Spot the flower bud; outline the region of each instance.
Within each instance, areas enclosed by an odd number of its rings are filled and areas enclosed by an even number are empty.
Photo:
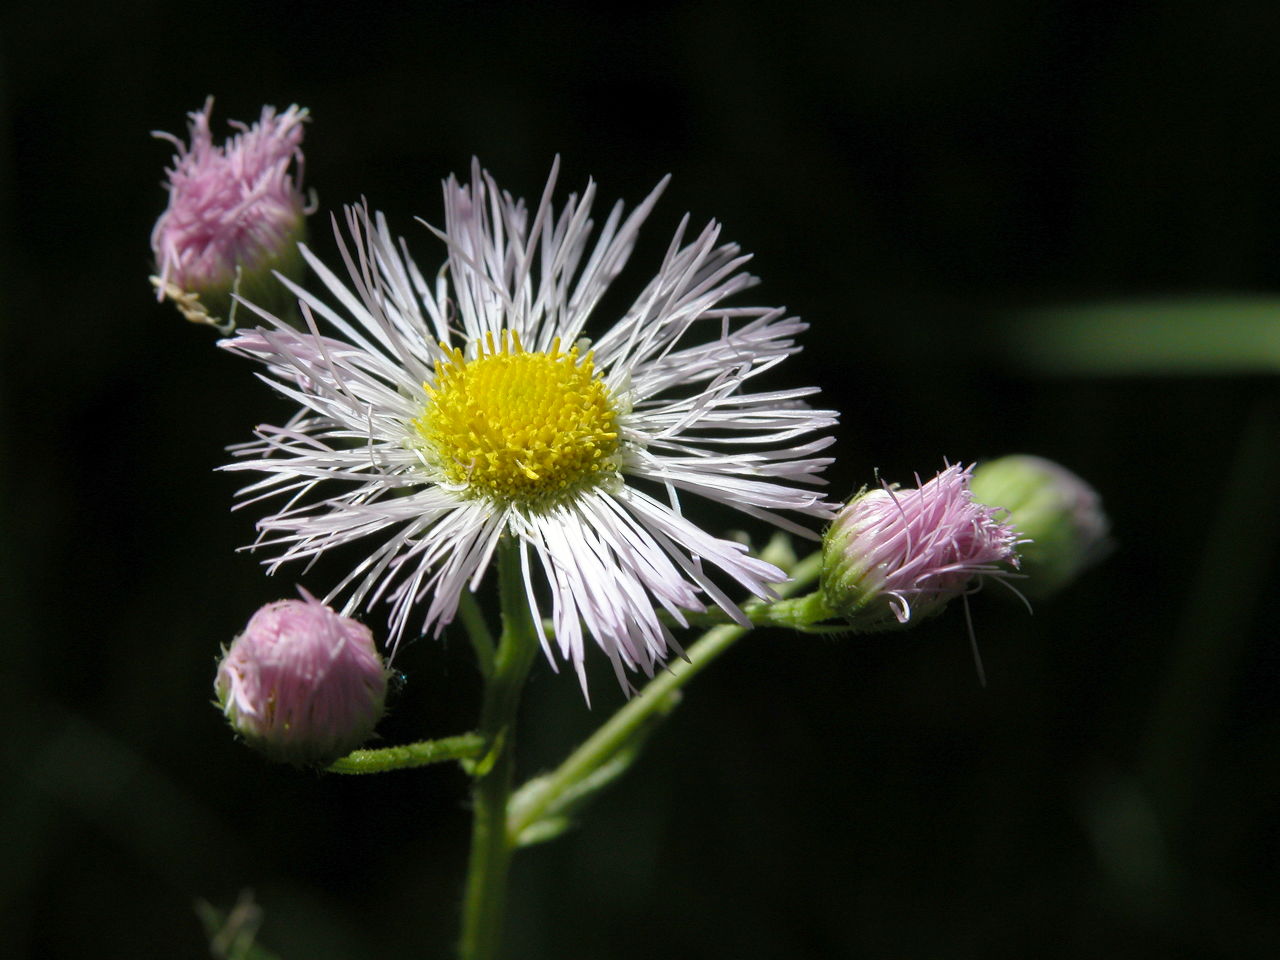
[[[305,268],[296,244],[305,236],[305,215],[309,212],[300,185],[303,157],[300,144],[308,111],[293,105],[280,114],[265,106],[256,125],[232,122],[239,131],[222,145],[214,145],[209,126],[212,97],[201,110],[189,114],[189,147],[170,134],[156,131],[155,136],[171,141],[178,149],[168,175],[169,206],[156,222],[150,239],[158,274],[151,278],[159,299],[170,298],[189,321],[211,324],[229,332],[234,309],[233,293],[268,309],[288,310],[293,300],[272,275],[273,270],[300,280]],[[296,179],[289,169],[296,164]]]
[[[1011,455],[979,465],[974,471],[972,482],[973,496],[986,505],[1002,509],[1002,517],[1029,541],[1021,549],[1022,571],[1027,578],[1019,587],[1031,597],[1045,597],[1069,583],[1084,569],[1102,557],[1109,548],[1109,522],[1096,491],[1078,476],[1050,460],[1030,455]]]
[[[863,489],[842,509],[824,537],[821,588],[826,605],[862,633],[908,627],[939,613],[952,598],[969,591],[976,577],[1008,575],[1002,564],[1017,567],[1017,537],[1011,527],[997,519],[996,511],[975,501],[969,489],[972,468],[954,465],[914,490],[887,484],[879,489]]]
[[[251,745],[272,759],[295,764],[326,764],[345,755],[369,737],[383,712],[388,678],[370,630],[361,623],[338,614],[300,588],[303,600],[287,599],[268,604],[255,613],[240,636],[225,650],[214,681],[218,702],[233,728]]]

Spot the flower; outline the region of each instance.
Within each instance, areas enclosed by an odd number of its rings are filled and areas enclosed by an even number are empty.
[[[304,237],[307,206],[301,190],[303,125],[309,113],[295,104],[279,115],[272,106],[263,107],[259,121],[251,127],[233,120],[231,125],[240,131],[223,145],[214,145],[208,123],[213,101],[210,96],[202,109],[189,114],[190,147],[171,134],[156,131],[152,135],[172,142],[178,151],[168,172],[169,205],[154,226],[150,240],[159,275],[151,278],[159,299],[170,298],[190,321],[217,325],[234,310],[233,292],[260,303],[271,303],[279,288],[271,273],[274,269],[301,278],[302,266],[296,244]],[[296,164],[296,178],[289,171]]]
[[[338,614],[300,588],[302,599],[281,600],[261,607],[225,653],[216,673],[215,688],[219,703],[233,728],[251,745],[273,759],[296,764],[332,762],[366,741],[383,713],[388,676],[376,649],[371,631],[361,623]]]
[[[587,322],[627,259],[665,180],[629,215],[614,205],[593,244],[590,210],[597,188],[591,183],[557,212],[551,203],[558,161],[533,216],[474,164],[471,184],[444,183],[446,265],[430,283],[390,233],[383,215],[348,207],[345,218],[355,251],[339,235],[349,286],[304,247],[303,255],[342,309],[291,282],[309,329],[298,332],[259,308],[266,325],[222,343],[233,352],[264,362],[276,389],[300,403],[301,411],[285,426],[263,426],[228,468],[266,473],[243,497],[288,496],[280,510],[259,522],[260,544],[278,548],[270,569],[366,538],[377,538],[371,550],[329,596],[347,593],[345,611],[385,598],[390,604],[391,645],[405,633],[413,607],[422,603],[421,627],[437,634],[453,618],[463,589],[476,589],[502,536],[517,542],[525,589],[545,653],[556,664],[540,611],[545,583],[558,654],[573,665],[585,689],[584,635],[600,646],[627,687],[626,670],[652,672],[674,643],[659,608],[684,625],[683,611],[704,611],[703,594],[745,625],[747,619],[716,582],[714,569],[761,598],[786,577],[777,567],[748,555],[744,545],[710,535],[684,516],[679,493],[697,494],[792,531],[808,533],[778,510],[827,519],[835,509],[811,489],[829,459],[814,457],[832,438],[799,439],[833,425],[834,412],[809,408],[802,400],[812,389],[748,391],[753,379],[799,349],[793,339],[806,325],[777,308],[720,306],[722,301],[754,284],[737,245],[719,243],[720,227],[713,221],[689,242],[682,222],[657,273],[634,302],[593,344],[583,336]]]
[[[997,518],[998,511],[975,501],[969,487],[973,468],[950,465],[931,480],[911,490],[888,484],[879,489],[863,489],[842,509],[824,539],[822,591],[827,606],[858,629],[869,632],[909,626],[940,612],[952,598],[968,591],[975,577],[1009,575],[1001,564],[1017,567],[1017,536],[1012,527]]]
[[[1110,548],[1109,522],[1097,492],[1080,477],[1053,461],[1030,455],[1010,455],[976,466],[972,480],[973,496],[982,503],[1000,508],[1003,516],[1028,541],[1021,550],[1022,570],[1026,577],[1022,589],[1031,597],[1046,597],[1070,583],[1079,573],[1102,558]]]

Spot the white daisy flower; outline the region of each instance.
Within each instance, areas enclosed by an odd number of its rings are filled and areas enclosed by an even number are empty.
[[[593,342],[584,337],[591,313],[626,262],[666,179],[628,216],[617,203],[593,240],[594,182],[557,212],[551,201],[558,162],[533,216],[474,163],[471,183],[444,182],[445,227],[434,232],[448,247],[448,262],[431,281],[421,273],[381,216],[355,206],[344,211],[349,243],[334,223],[348,279],[341,279],[304,246],[303,255],[334,303],[281,277],[297,298],[308,329],[301,332],[257,307],[265,323],[221,344],[267,365],[266,381],[302,408],[285,426],[260,426],[229,468],[267,474],[240,494],[248,502],[283,495],[284,506],[258,523],[258,546],[275,548],[269,570],[363,540],[373,547],[324,600],[346,595],[343,613],[387,601],[392,648],[412,626],[437,634],[454,617],[462,590],[476,590],[502,536],[518,541],[525,589],[547,658],[572,662],[585,688],[584,655],[588,635],[604,651],[627,688],[627,669],[651,673],[676,645],[659,610],[684,625],[684,611],[705,611],[704,596],[746,624],[715,571],[761,598],[786,576],[738,543],[711,535],[684,516],[681,493],[697,494],[801,535],[812,535],[779,510],[827,520],[835,508],[811,489],[829,458],[815,457],[833,438],[805,439],[834,425],[835,412],[811,409],[801,400],[815,389],[751,390],[753,379],[800,349],[793,340],[807,325],[777,308],[721,306],[722,301],[754,284],[738,246],[721,242],[714,221],[688,242],[684,218],[656,275],[626,312]],[[554,628],[550,636],[541,628],[544,607]]]

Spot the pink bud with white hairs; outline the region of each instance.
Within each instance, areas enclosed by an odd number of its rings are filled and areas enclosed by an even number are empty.
[[[1007,576],[1018,564],[1016,548],[1019,541],[1013,527],[999,519],[1000,511],[975,501],[969,487],[973,468],[950,465],[932,479],[912,489],[891,485],[861,491],[841,510],[824,539],[822,591],[827,604],[859,630],[870,631],[904,628],[939,613],[951,599],[969,591],[982,576]]]
[[[202,109],[189,114],[189,145],[167,132],[153,135],[171,141],[178,150],[167,173],[168,206],[152,228],[151,243],[158,274],[151,279],[160,299],[171,298],[189,320],[220,326],[233,309],[233,292],[257,303],[264,299],[272,303],[282,290],[271,276],[272,269],[300,279],[303,265],[296,244],[304,238],[307,204],[301,189],[303,158],[301,144],[308,111],[295,105],[280,113],[268,105],[253,126],[231,121],[237,133],[220,145],[214,142],[209,123],[213,100],[209,98]]]
[[[346,754],[368,738],[383,713],[388,674],[377,651],[371,631],[358,621],[338,614],[301,588],[302,599],[287,599],[270,603],[258,610],[222,657],[214,684],[219,703],[233,728],[252,746],[274,760],[298,764],[326,764]]]

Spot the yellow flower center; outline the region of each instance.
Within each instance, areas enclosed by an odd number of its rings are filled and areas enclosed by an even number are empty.
[[[425,444],[424,455],[449,481],[500,502],[535,507],[548,506],[594,482],[604,481],[616,473],[619,443],[615,408],[609,391],[595,371],[592,353],[580,358],[576,347],[562,353],[558,337],[548,352],[526,352],[514,332],[504,331],[497,340],[488,333],[475,358],[467,361],[460,349],[441,344],[446,354],[436,362],[436,385],[423,384],[428,397],[427,409],[412,423]]]

